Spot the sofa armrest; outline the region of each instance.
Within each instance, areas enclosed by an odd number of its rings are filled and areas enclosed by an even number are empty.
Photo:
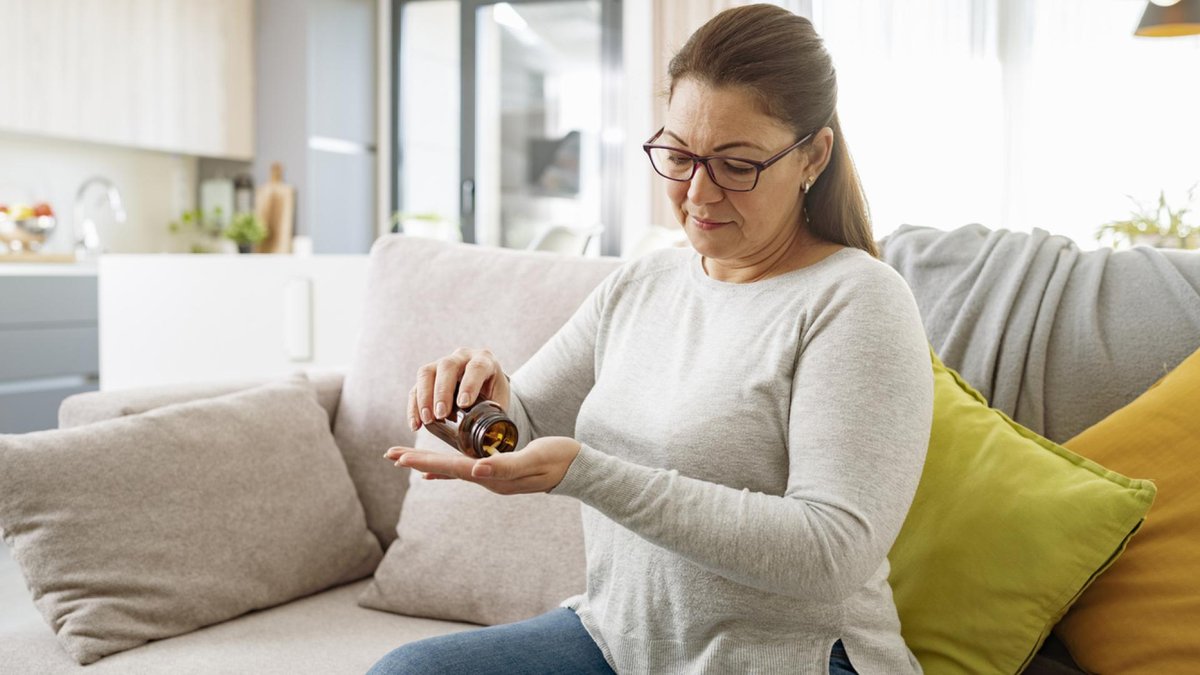
[[[72,395],[63,400],[58,411],[58,428],[75,427],[122,416],[144,412],[161,406],[219,396],[247,389],[281,379],[277,376],[202,383],[189,383],[138,387],[124,390],[88,392]],[[308,378],[316,388],[320,404],[326,409],[332,426],[341,395],[344,372],[340,371],[308,373]]]

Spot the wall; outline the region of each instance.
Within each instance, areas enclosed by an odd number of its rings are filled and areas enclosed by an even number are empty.
[[[82,182],[94,175],[102,175],[113,181],[121,192],[128,219],[123,227],[101,231],[102,246],[117,253],[144,253],[174,250],[178,243],[170,237],[166,225],[181,212],[193,207],[197,160],[192,157],[83,142],[0,132],[0,202],[43,201],[50,203],[59,218],[59,225],[47,241],[46,251],[71,251],[73,242],[71,234],[73,206],[76,193]]]

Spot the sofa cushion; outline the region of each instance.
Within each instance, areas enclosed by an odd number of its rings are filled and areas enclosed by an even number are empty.
[[[566,598],[586,590],[585,558],[579,502],[570,498],[546,494],[501,496],[470,482],[451,480],[425,480],[419,472],[409,472],[412,480],[396,530],[397,536],[359,601],[359,605],[401,614],[491,625],[523,620],[556,608]],[[414,447],[456,453],[424,428],[417,433]]]
[[[1087,670],[1100,673],[1155,672],[1190,672],[1200,667],[1200,586],[1195,578],[1200,566],[1200,500],[1195,493],[1200,482],[1200,351],[1196,352],[1134,401],[1066,443],[1067,448],[1115,470],[1154,479],[1160,492],[1144,526],[1119,560],[1085,592],[1055,629],[1079,664]]]
[[[0,672],[46,675],[211,675],[215,673],[269,675],[294,675],[298,673],[319,673],[323,675],[361,675],[392,649],[410,641],[473,628],[477,626],[402,616],[358,607],[354,602],[369,580],[361,580],[268,609],[257,611],[176,637],[155,641],[105,658],[88,666],[81,666],[62,650],[50,629],[35,615],[25,622],[0,626]]]
[[[931,352],[935,383],[934,419],[925,467],[910,511],[889,556],[892,567],[890,578],[904,638],[927,672],[1016,673],[1029,663],[1058,620],[1078,596],[1120,554],[1145,517],[1156,491],[1152,483],[1123,476],[1036,435],[989,406],[984,398]]]
[[[223,396],[174,405],[79,427],[0,436],[0,529],[24,575],[38,609],[70,656],[82,665],[156,639],[179,634],[369,575],[382,557],[378,544],[366,529],[364,517],[316,394],[309,382],[286,381]]]
[[[362,329],[351,367],[347,371],[335,424],[335,435],[366,512],[368,525],[385,547],[392,542],[408,482],[406,474],[380,458],[388,448],[397,445],[411,446],[414,436],[406,420],[405,405],[418,368],[461,347],[490,348],[509,373],[521,365],[569,318],[593,287],[622,261],[615,258],[591,258],[442,242],[394,234],[378,238],[372,246]]]

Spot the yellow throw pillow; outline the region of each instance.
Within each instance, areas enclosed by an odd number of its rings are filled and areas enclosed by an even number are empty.
[[[1116,559],[1143,521],[1156,493],[1152,482],[1127,478],[1041,437],[988,406],[986,400],[931,352],[935,383],[934,419],[926,463],[912,507],[889,557],[892,567],[890,581],[901,621],[903,637],[929,675],[949,673],[1017,673],[1027,665],[1059,619],[1088,585]]]
[[[1121,472],[1152,478],[1161,492],[1134,545],[1077,602],[1055,630],[1081,667],[1096,673],[1200,673],[1200,413],[1200,351],[1196,352],[1134,401],[1065,443],[1071,450]]]

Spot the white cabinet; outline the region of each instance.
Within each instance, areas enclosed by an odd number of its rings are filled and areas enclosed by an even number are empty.
[[[362,321],[368,264],[368,255],[138,255],[112,254],[99,257],[99,388],[109,390],[163,384],[231,380],[288,375],[294,371],[346,371],[350,365]]]
[[[254,0],[0,0],[0,46],[0,129],[212,157],[250,159],[254,152]]]

